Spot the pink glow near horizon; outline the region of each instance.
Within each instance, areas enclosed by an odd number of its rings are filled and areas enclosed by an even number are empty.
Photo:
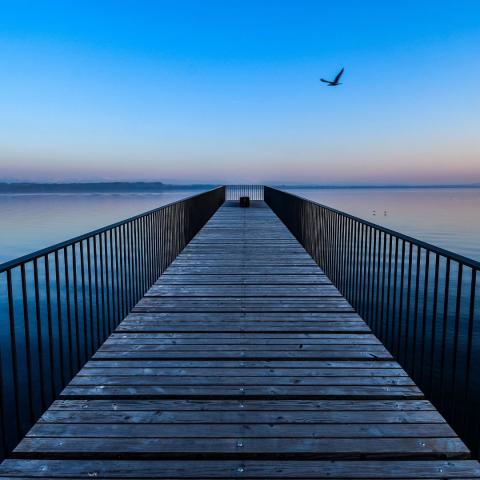
[[[160,160],[140,158],[131,161],[125,158],[104,158],[100,156],[98,160],[82,161],[77,159],[54,161],[33,161],[29,159],[1,160],[0,181],[32,181],[36,182],[69,181],[148,181],[208,183],[269,183],[273,182],[288,183],[353,184],[387,184],[398,183],[413,184],[417,183],[428,184],[475,183],[480,182],[480,165],[471,151],[452,160],[445,158],[445,152],[438,152],[437,158],[431,159],[422,155],[416,157],[397,158],[401,153],[396,153],[394,159],[389,159],[387,151],[384,158],[365,158],[359,155],[345,158],[332,152],[318,158],[292,156],[287,158],[279,153],[276,159],[272,153],[270,157],[262,157],[235,155],[226,160],[215,158],[199,158],[194,157],[183,159],[176,155],[170,160],[164,158]],[[68,154],[63,158],[68,159]]]

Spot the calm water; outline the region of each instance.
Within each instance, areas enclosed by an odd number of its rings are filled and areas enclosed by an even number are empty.
[[[307,189],[303,190],[295,189],[294,193],[410,235],[475,259],[480,260],[480,189]],[[148,193],[114,194],[80,194],[0,195],[0,263],[111,223],[199,192],[198,190],[182,190],[156,194]]]
[[[170,191],[162,193],[138,193],[74,194],[0,195],[0,263],[85,233],[132,216],[195,194],[202,190],[190,190]]]
[[[323,204],[352,214],[359,217],[474,259],[480,260],[480,188],[466,188],[410,189],[295,189],[290,192]]]

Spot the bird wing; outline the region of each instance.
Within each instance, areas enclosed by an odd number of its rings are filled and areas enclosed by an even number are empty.
[[[326,80],[322,78],[323,79],[320,79],[321,82],[328,83],[333,83],[330,81]]]
[[[338,82],[344,71],[344,68],[342,68],[340,72],[339,72],[335,78],[334,82],[332,83],[338,83]]]

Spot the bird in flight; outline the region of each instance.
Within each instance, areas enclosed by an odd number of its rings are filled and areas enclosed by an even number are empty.
[[[344,71],[344,68],[342,68],[333,81],[326,80],[322,78],[321,81],[328,84],[327,86],[335,87],[336,86],[340,85],[339,81]]]

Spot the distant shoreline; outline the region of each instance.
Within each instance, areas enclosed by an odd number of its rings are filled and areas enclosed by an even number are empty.
[[[449,188],[453,189],[476,188],[480,188],[480,184],[476,183],[477,184],[456,184],[434,185],[427,184],[427,185],[422,184],[416,185],[340,185],[275,185],[276,188],[291,189],[416,189],[420,188],[425,189],[442,189]]]
[[[175,190],[209,189],[215,187],[215,185],[205,184],[175,185],[158,182],[102,182],[80,183],[32,183],[26,182],[12,183],[0,182],[0,194],[19,193],[128,193],[143,192],[158,193]]]
[[[54,193],[133,193],[137,192],[150,193],[159,193],[168,191],[183,190],[204,190],[214,188],[218,184],[168,184],[160,182],[109,182],[57,183],[10,182],[0,182],[0,194]],[[313,185],[301,185],[269,184],[277,188],[286,189],[367,189],[436,189],[449,188],[453,189],[472,188],[480,188],[480,183],[473,184],[415,185]]]

